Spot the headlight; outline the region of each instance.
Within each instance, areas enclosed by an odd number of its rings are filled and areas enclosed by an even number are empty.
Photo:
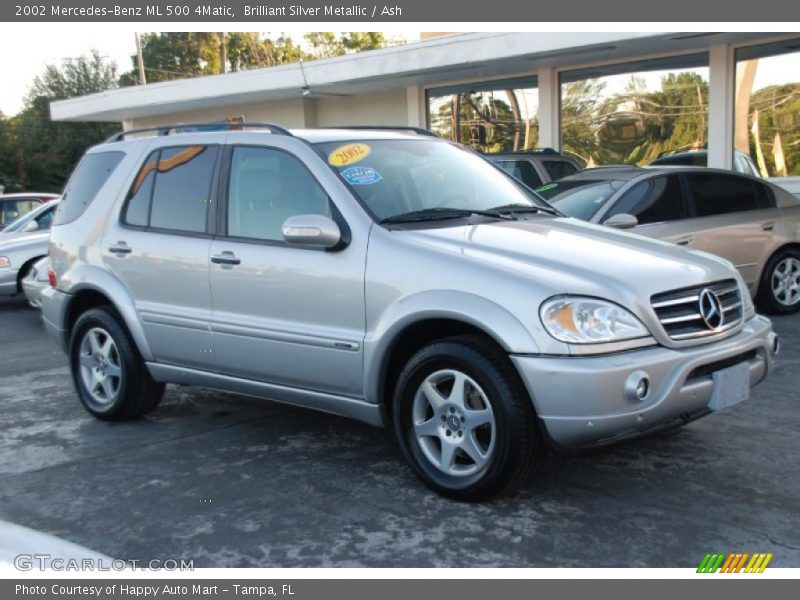
[[[0,268],[3,267],[9,267],[10,265],[10,261],[7,257],[3,256],[0,256]]]
[[[559,341],[575,344],[587,344],[619,341],[650,336],[649,332],[636,316],[622,307],[610,302],[594,298],[562,296],[550,299],[543,303],[540,309],[540,315],[542,322],[549,334]]]

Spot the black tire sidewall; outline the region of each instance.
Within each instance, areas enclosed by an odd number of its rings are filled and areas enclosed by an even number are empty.
[[[131,355],[130,344],[127,338],[127,333],[119,323],[116,316],[109,310],[102,308],[96,308],[88,311],[79,318],[74,327],[70,343],[70,365],[74,386],[82,404],[93,415],[102,419],[115,419],[121,417],[124,412],[129,392],[131,371],[135,370],[135,365],[130,364],[137,358]],[[119,357],[121,370],[120,386],[116,398],[106,405],[100,405],[94,400],[84,384],[80,373],[80,346],[86,332],[95,327],[101,328],[110,335],[116,346]]]
[[[510,421],[514,418],[514,411],[507,405],[510,401],[502,390],[506,387],[503,376],[490,361],[470,347],[456,342],[440,342],[424,348],[411,359],[401,373],[395,393],[394,414],[394,428],[403,454],[414,472],[430,487],[436,491],[455,498],[466,500],[485,495],[496,488],[502,487],[502,480],[507,469],[512,429]],[[414,435],[411,413],[415,394],[424,379],[434,372],[447,369],[459,370],[473,379],[482,389],[486,395],[493,411],[495,422],[495,436],[493,452],[488,464],[481,470],[469,476],[459,477],[447,475],[432,465],[419,446]]]

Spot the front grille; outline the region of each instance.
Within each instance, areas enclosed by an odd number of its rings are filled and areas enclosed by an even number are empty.
[[[683,340],[720,334],[736,327],[742,322],[743,312],[741,292],[736,280],[730,279],[701,286],[696,286],[657,294],[651,297],[651,304],[662,326],[669,337],[674,340]],[[713,314],[709,324],[701,313],[701,296],[706,289],[718,301],[722,315],[721,322],[717,325]],[[713,304],[713,300],[707,297],[705,302]]]

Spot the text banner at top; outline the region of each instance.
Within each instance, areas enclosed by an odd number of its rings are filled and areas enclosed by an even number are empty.
[[[304,0],[283,1],[233,0],[210,2],[199,0],[57,0],[33,2],[12,1],[0,3],[0,21],[7,22],[255,22],[261,23],[342,22],[449,22],[717,22],[768,22],[778,20],[785,23],[800,21],[800,3],[783,0],[760,0],[756,8],[751,0],[728,0],[721,11],[719,0],[672,0],[657,2],[644,2],[640,0],[571,0],[568,4],[547,1],[493,0],[489,4],[483,0],[398,0],[386,3],[348,1]]]

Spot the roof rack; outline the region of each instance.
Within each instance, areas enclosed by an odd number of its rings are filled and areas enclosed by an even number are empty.
[[[126,136],[142,133],[157,132],[157,136],[164,136],[172,134],[192,132],[235,131],[246,129],[264,129],[275,135],[294,136],[290,131],[278,125],[269,123],[263,123],[231,122],[223,121],[221,122],[214,122],[183,124],[166,125],[142,128],[118,132],[107,139],[104,143],[111,143],[125,140]]]
[[[343,126],[329,127],[326,129],[345,129],[360,130],[383,131],[396,131],[416,133],[415,134],[432,137],[438,137],[436,134],[429,130],[424,128],[408,126],[389,126],[367,125],[354,125],[350,126]]]

